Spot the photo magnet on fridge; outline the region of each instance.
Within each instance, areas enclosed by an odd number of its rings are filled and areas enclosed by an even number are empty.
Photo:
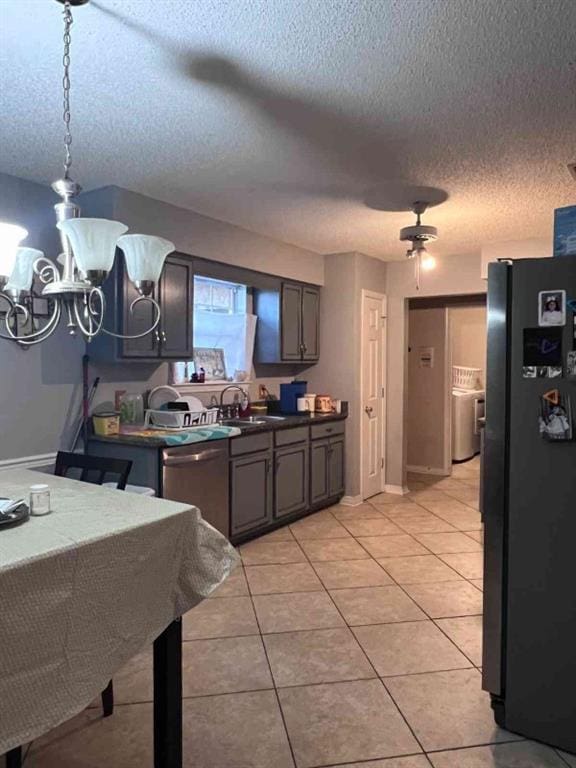
[[[573,435],[572,409],[570,396],[560,394],[559,390],[552,390],[543,395],[540,400],[539,430],[542,438],[549,441],[567,441],[572,440]]]
[[[546,291],[540,291],[538,295],[538,310],[539,326],[564,326],[566,322],[566,290],[548,290]]]
[[[562,327],[551,327],[549,328],[525,328],[523,331],[523,359],[522,363],[524,367],[530,366],[543,367],[560,367],[563,365],[562,350]]]
[[[522,368],[522,372],[523,378],[536,378],[537,376],[537,368],[534,366],[525,366]]]

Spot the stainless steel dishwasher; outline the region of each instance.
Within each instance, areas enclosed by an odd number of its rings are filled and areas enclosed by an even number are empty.
[[[228,461],[229,455],[228,440],[164,449],[162,453],[162,470],[163,498],[190,504],[199,508],[204,519],[228,538],[230,530],[229,517],[229,498]]]

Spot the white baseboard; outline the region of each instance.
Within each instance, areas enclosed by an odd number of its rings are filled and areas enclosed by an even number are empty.
[[[412,465],[407,465],[407,471],[413,473],[434,475],[441,476],[450,476],[444,469],[431,467]]]
[[[31,469],[43,467],[48,467],[55,464],[56,452],[50,453],[25,457],[21,457],[13,459],[0,460],[0,470],[19,469]]]
[[[409,493],[409,488],[405,486],[389,484],[385,484],[384,488],[384,492],[387,493],[397,495],[404,495]]]
[[[340,504],[346,506],[357,506],[363,503],[362,495],[358,495],[354,496],[345,496],[341,499]]]

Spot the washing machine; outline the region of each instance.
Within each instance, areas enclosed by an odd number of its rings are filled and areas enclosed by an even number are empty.
[[[480,427],[479,420],[485,416],[485,390],[474,390],[452,389],[452,460],[456,462],[468,460],[480,452]]]

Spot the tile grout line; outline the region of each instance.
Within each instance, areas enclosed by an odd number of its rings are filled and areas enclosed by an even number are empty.
[[[247,576],[246,582],[251,604],[259,631],[260,640],[270,675],[277,704],[292,759],[293,765],[296,768],[298,764],[296,758],[294,748],[290,736],[277,687],[268,652],[262,631],[251,588]]]
[[[360,643],[351,627],[330,594],[329,590],[326,590],[329,598],[338,612],[354,639],[358,647],[368,663],[375,673],[382,686],[387,693],[397,710],[409,731],[424,754],[424,748],[404,715],[390,694],[382,679],[378,675],[377,671],[371,661],[367,653]],[[370,559],[374,559],[370,554]]]

